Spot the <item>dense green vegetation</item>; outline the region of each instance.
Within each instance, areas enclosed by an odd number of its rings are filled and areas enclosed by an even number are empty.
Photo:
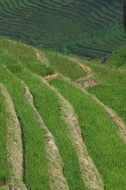
[[[25,90],[20,80],[24,81],[26,85],[29,89],[33,97],[34,105],[44,122],[49,131],[54,138],[56,146],[62,159],[63,175],[67,181],[70,190],[82,190],[86,189],[82,176],[77,154],[67,130],[66,126],[61,117],[60,107],[57,95],[52,89],[52,86],[56,88],[63,96],[73,106],[74,110],[77,115],[82,136],[87,149],[88,153],[97,169],[103,180],[104,189],[113,190],[124,190],[126,185],[125,177],[126,175],[125,167],[126,163],[125,159],[126,151],[126,147],[125,143],[118,134],[118,130],[106,111],[94,100],[91,98],[90,93],[94,94],[106,105],[114,109],[121,118],[126,122],[126,116],[125,112],[126,106],[125,96],[126,90],[125,47],[115,52],[111,58],[103,65],[97,60],[88,61],[72,56],[72,61],[70,61],[69,57],[55,52],[44,50],[38,50],[23,44],[20,42],[14,42],[0,37],[1,50],[0,51],[0,83],[3,83],[6,87],[14,105],[16,113],[20,123],[22,134],[24,161],[23,165],[24,171],[23,181],[26,185],[28,189],[41,189],[48,190],[50,187],[50,183],[49,178],[47,168],[46,152],[45,147],[44,134],[33,108],[25,97]],[[78,64],[85,64],[90,67],[100,82],[95,86],[87,88],[89,95],[87,94],[77,85],[76,80],[80,78],[86,79],[86,77],[91,76],[91,70],[84,70]],[[0,134],[2,138],[0,142],[5,142],[5,131],[6,128],[4,103],[0,94],[0,115],[3,128],[4,131],[1,130]],[[1,150],[6,159],[6,145],[4,145]],[[1,181],[7,180],[7,172],[6,175],[6,179],[1,176],[2,169],[0,169],[0,177]],[[3,167],[3,171],[6,172],[7,166],[7,161]],[[58,73],[55,79],[50,75]],[[60,180],[59,185],[56,190],[60,190]],[[71,122],[75,122],[71,116]]]
[[[6,119],[5,108],[4,99],[1,93],[1,90],[0,92],[0,186],[6,183],[9,178],[9,173],[7,161],[6,146]]]
[[[108,1],[102,0],[65,0],[63,1],[59,0],[55,1],[47,0],[19,0],[21,1],[13,0],[0,0],[0,35],[7,36],[13,39],[19,40],[32,45],[60,51],[61,52],[71,53],[73,54],[80,55],[91,58],[96,57],[103,56],[110,53],[118,47],[126,43],[123,25],[123,0]]]
[[[46,125],[55,138],[56,144],[62,157],[64,165],[64,174],[67,180],[69,185],[69,189],[73,190],[76,189],[84,189],[84,186],[82,178],[79,167],[79,165],[76,153],[68,137],[67,132],[64,127],[59,116],[59,109],[57,99],[53,92],[44,84],[43,85],[42,81],[31,73],[24,69],[22,65],[17,61],[15,65],[14,60],[10,62],[6,62],[6,60],[10,60],[10,56],[6,54],[6,57],[5,55],[3,56],[7,58],[1,62],[9,68],[9,70],[15,74],[25,82],[28,86],[33,94],[36,107],[43,119]],[[38,135],[32,132],[34,135],[34,137],[37,137]],[[29,125],[30,123],[33,125],[30,120]],[[31,146],[33,146],[32,143]]]
[[[126,71],[125,69],[126,61],[125,57],[126,53],[126,47],[124,47],[122,48],[116,52],[114,54],[104,65],[102,65],[96,62],[88,64],[87,65],[91,67],[93,72],[97,75],[98,79],[101,81],[99,85],[92,87],[88,88],[88,92],[89,92],[97,96],[97,98],[101,100],[104,104],[116,111],[119,116],[126,122],[126,103],[125,99],[126,95]]]
[[[10,43],[10,41],[0,37],[1,47],[2,51],[8,52],[13,59],[14,59],[13,56],[17,59],[21,61],[25,66],[26,68],[35,73],[40,75],[45,76],[53,73],[54,71],[55,70],[51,67],[46,66],[45,68],[45,63],[41,62],[43,61],[38,60],[36,54],[36,50],[30,46],[22,45],[22,43],[16,43],[15,45],[15,42]],[[18,65],[15,64],[15,68],[17,66],[18,68]],[[3,60],[5,56],[6,57],[7,56],[3,55]],[[2,56],[1,54],[1,58],[2,60]]]
[[[14,41],[10,43],[10,41],[5,39],[6,38],[0,38],[1,45],[2,51],[0,52],[1,54],[1,62],[3,59],[5,63],[5,59],[9,64],[11,67],[10,61],[13,63],[12,68],[13,69],[20,70],[20,67],[18,63],[18,66],[16,62],[14,65],[14,58],[20,60],[23,65],[29,70],[32,72],[41,76],[45,76],[53,74],[55,70],[72,79],[73,80],[79,78],[85,74],[83,70],[75,63],[71,61],[67,58],[63,57],[62,56],[58,54],[54,54],[50,52],[43,50],[43,51],[49,60],[50,61],[50,65],[46,65],[43,61],[38,60],[37,57],[35,49],[29,46],[23,45],[21,44],[23,43],[17,43],[17,46]],[[11,58],[6,58],[6,56],[8,56]],[[41,52],[38,53],[41,55]],[[3,52],[4,50],[4,54]],[[9,56],[8,54],[9,52]],[[55,60],[56,58],[56,62]]]
[[[10,73],[4,67],[0,66],[0,80],[7,88],[8,92],[9,92],[12,99],[13,100],[17,115],[21,125],[22,131],[23,142],[24,154],[24,180],[28,188],[33,189],[31,190],[38,189],[47,189],[49,188],[47,172],[46,166],[45,153],[43,138],[43,134],[42,130],[39,125],[39,123],[36,117],[32,108],[29,104],[24,97],[24,93],[21,85],[19,81]]]
[[[67,58],[64,55],[64,57],[61,55],[57,53],[53,53],[52,51],[52,53],[48,51],[43,51],[50,62],[50,63],[53,67],[57,71],[65,76],[70,78],[71,80],[75,80],[85,75],[85,73],[80,66],[75,63],[76,62],[71,61]]]
[[[124,189],[126,185],[125,177],[126,173],[125,168],[126,163],[125,159],[126,151],[126,147],[124,143],[120,138],[112,122],[111,122],[109,117],[101,107],[87,95],[82,92],[82,91],[66,81],[56,79],[50,82],[50,83],[56,87],[59,91],[73,106],[78,116],[79,123],[81,128],[85,144],[87,145],[88,151],[91,156],[92,157],[97,168],[102,176],[104,181],[104,185],[105,189],[118,190]]]

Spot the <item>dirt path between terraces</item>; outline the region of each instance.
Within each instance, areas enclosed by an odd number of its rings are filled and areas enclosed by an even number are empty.
[[[81,86],[87,88],[87,87],[91,87],[95,85],[98,85],[99,84],[99,80],[97,78],[91,70],[90,68],[83,64],[79,62],[76,58],[68,57],[69,60],[73,61],[81,67],[82,69],[86,74],[82,77],[76,80],[77,83]]]

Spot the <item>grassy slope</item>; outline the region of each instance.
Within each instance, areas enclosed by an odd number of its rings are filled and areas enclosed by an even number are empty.
[[[104,185],[106,189],[117,190],[123,190],[126,185],[125,177],[124,176],[126,175],[124,167],[126,163],[125,161],[126,147],[118,135],[116,130],[114,126],[105,112],[105,111],[86,95],[81,92],[81,90],[80,90],[68,83],[62,80],[55,79],[55,80],[50,83],[55,86],[59,91],[73,106],[78,116],[79,123],[82,131],[85,143],[87,146],[89,153],[89,154],[92,158],[97,168],[102,176],[104,181]]]
[[[85,73],[78,65],[66,58],[61,56],[60,54],[54,54],[51,52],[45,51],[44,49],[45,54],[49,59],[50,63],[51,64],[47,66],[46,64],[41,61],[37,59],[36,50],[33,48],[29,46],[24,45],[21,43],[16,43],[8,40],[4,38],[0,37],[1,47],[2,50],[0,51],[1,61],[6,59],[5,58],[5,54],[4,56],[3,53],[4,50],[4,54],[8,52],[11,60],[11,56],[12,58],[12,63],[14,58],[20,60],[25,67],[32,72],[40,76],[46,76],[52,74],[56,71],[60,72],[62,74],[67,77],[68,77],[72,80],[74,80],[83,76]],[[19,63],[18,65],[13,63],[14,67],[13,65],[12,67],[14,73],[14,69],[20,70]],[[55,60],[55,56],[56,58],[56,63]],[[42,53],[40,52],[39,52],[40,54]],[[68,62],[68,67],[67,65]]]
[[[61,55],[60,54],[47,51],[43,51],[48,59],[50,63],[53,67],[57,71],[65,76],[70,78],[71,80],[75,80],[85,75],[85,73],[75,62],[71,61],[64,56],[64,57]]]
[[[35,104],[46,125],[55,138],[56,144],[62,157],[64,165],[64,174],[68,182],[69,187],[71,190],[76,189],[84,189],[84,185],[79,167],[79,165],[76,153],[70,141],[64,126],[59,116],[59,109],[57,99],[55,95],[46,85],[42,83],[40,79],[39,79],[31,73],[24,69],[22,65],[13,57],[8,53],[6,48],[6,52],[1,52],[2,55],[1,58],[1,63],[6,65],[8,69],[16,75],[26,83],[30,89],[32,93],[34,98]],[[33,124],[29,120],[29,124]],[[7,57],[4,59],[2,59],[3,57]],[[33,68],[35,63],[33,63]],[[38,71],[39,73],[39,69],[38,67]],[[8,50],[9,52],[9,47]]]
[[[118,115],[122,118],[125,123],[126,123],[126,99],[125,101],[126,93],[126,69],[125,71],[126,65],[126,58],[125,60],[126,54],[126,47],[124,47],[115,52],[115,54],[104,64],[106,65],[102,65],[98,63],[90,63],[90,68],[91,66],[92,70],[97,76],[101,83],[100,85],[89,88],[88,91],[89,92],[96,95],[104,104],[116,111]]]
[[[42,117],[46,125],[54,137],[55,139],[56,144],[58,148],[64,164],[64,175],[66,178],[68,182],[69,187],[71,190],[76,189],[84,189],[84,186],[82,178],[80,171],[76,153],[68,137],[67,132],[59,117],[59,110],[58,103],[56,97],[51,90],[36,77],[31,74],[27,72],[22,72],[17,76],[22,79],[23,79],[30,89],[34,97],[35,105],[37,109]],[[72,158],[72,159],[69,158],[73,157]]]
[[[48,189],[48,181],[45,156],[44,144],[42,136],[42,130],[39,125],[39,123],[37,119],[34,114],[33,110],[24,97],[24,93],[22,87],[20,83],[13,75],[6,71],[6,68],[4,68],[0,66],[0,79],[1,83],[5,84],[12,99],[21,125],[22,131],[23,140],[24,154],[24,180],[26,184],[27,187],[31,189],[40,189],[38,188]]]
[[[120,138],[114,125],[104,110],[93,100],[70,83],[63,81],[65,80],[55,79],[49,83],[53,85],[64,95],[64,97],[70,101],[78,115],[79,122],[86,145],[90,155],[103,178],[105,188],[113,190],[124,190],[125,185],[125,167],[126,163],[125,159],[126,149],[124,142]],[[6,65],[15,75],[24,80],[29,87],[34,97],[36,107],[43,118],[45,123],[54,136],[55,140],[64,163],[64,174],[68,180],[70,189],[84,189],[84,185],[82,181],[77,158],[75,151],[71,145],[71,144],[62,123],[59,118],[59,108],[55,94],[39,79],[31,73],[25,70],[22,66],[22,64],[31,71],[41,76],[47,75],[46,70],[46,66],[36,59],[35,49],[25,46],[20,43],[11,42],[1,38],[1,45],[2,49],[1,54],[1,63]],[[88,90],[93,92],[99,94],[99,100],[103,96],[106,101],[105,94],[107,94],[107,101],[113,105],[116,112],[118,106],[121,105],[120,114],[121,115],[123,111],[125,118],[125,111],[121,108],[125,108],[125,98],[122,86],[125,84],[125,69],[121,70],[108,66],[102,66],[95,63],[95,65],[90,63],[90,66],[101,82],[101,84],[95,87],[89,88]],[[7,74],[4,68],[1,68],[1,77],[0,81],[5,83],[8,88],[12,97],[15,97],[11,84],[16,82],[10,78],[6,77]],[[68,67],[71,68],[69,74],[66,70],[66,76],[70,76],[71,80],[74,72],[77,72],[78,67]],[[122,92],[118,94],[117,88]],[[53,61],[55,61],[54,57],[52,53]],[[44,72],[40,70],[44,67]],[[24,107],[18,108],[24,110]],[[54,70],[58,70],[56,66]],[[79,180],[75,182],[75,178]],[[20,113],[17,108],[17,113]],[[49,70],[53,68],[48,67]],[[28,54],[24,53],[28,51]],[[15,99],[15,105],[17,104]],[[62,141],[60,140],[62,135]],[[18,94],[18,89],[16,91]],[[115,89],[114,94],[113,89]],[[59,61],[61,61],[62,57]],[[64,64],[63,60],[62,64]],[[29,116],[29,118],[33,116]],[[29,177],[27,177],[28,181]],[[16,90],[16,83],[15,88]]]

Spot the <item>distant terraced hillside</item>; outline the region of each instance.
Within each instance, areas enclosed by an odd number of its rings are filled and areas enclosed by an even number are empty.
[[[21,1],[13,0],[0,0],[0,35],[7,36],[13,39],[20,40],[28,44],[31,44],[35,46],[56,50],[70,54],[74,54],[84,56],[89,58],[100,57],[109,54],[123,44],[126,44],[126,42],[123,25],[123,0],[57,0],[19,0]]]
[[[1,47],[0,52],[0,129],[0,190],[12,190],[16,189],[27,190],[106,190],[125,190],[126,184],[125,175],[126,177],[126,158],[126,98],[126,64],[125,60],[126,54],[126,47],[119,49],[107,62],[105,66],[94,60],[93,62],[78,58],[74,56],[67,56],[57,53],[47,51],[44,49],[40,51],[30,46],[0,37],[0,43]]]

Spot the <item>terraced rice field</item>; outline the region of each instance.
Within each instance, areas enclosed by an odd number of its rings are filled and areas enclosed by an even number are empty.
[[[101,65],[81,59],[75,57],[71,57],[46,51],[40,51],[34,48],[21,43],[8,40],[1,37],[0,40],[1,47],[0,54],[0,120],[1,124],[0,139],[1,148],[0,155],[0,190],[8,190],[20,188],[22,190],[79,190],[125,190],[126,184],[125,178],[126,174],[125,165],[126,167],[126,141],[125,136],[126,132],[125,125],[125,115],[124,111],[125,105],[125,97],[117,92],[116,88],[120,86],[125,76],[125,62],[122,69],[117,67],[113,71],[112,63],[107,65]],[[102,84],[105,88],[105,83],[107,83],[104,93],[109,91],[111,85],[115,90],[115,94],[111,93],[113,101],[110,96],[107,97],[108,103],[101,99],[101,92],[96,100],[90,93],[97,95],[97,90]],[[107,109],[106,105],[113,109],[118,115],[118,128],[117,128],[116,120]],[[109,73],[107,80],[103,74],[105,71]],[[115,80],[113,72],[118,72],[116,80]],[[88,83],[87,89],[84,88],[85,82]],[[120,101],[120,112],[118,112],[119,99]],[[120,50],[116,55],[120,55]],[[123,85],[125,88],[125,80]],[[121,123],[121,118],[124,123]],[[68,71],[66,62],[68,64]],[[60,67],[58,66],[59,61]]]
[[[13,0],[0,0],[0,35],[7,36],[13,39],[27,43],[38,47],[42,47],[56,51],[64,52],[70,54],[74,54],[87,57],[88,58],[101,57],[109,54],[120,46],[126,43],[124,28],[123,23],[123,0],[112,0],[108,1],[102,0],[57,0],[53,1],[49,0],[19,0],[21,1]]]

